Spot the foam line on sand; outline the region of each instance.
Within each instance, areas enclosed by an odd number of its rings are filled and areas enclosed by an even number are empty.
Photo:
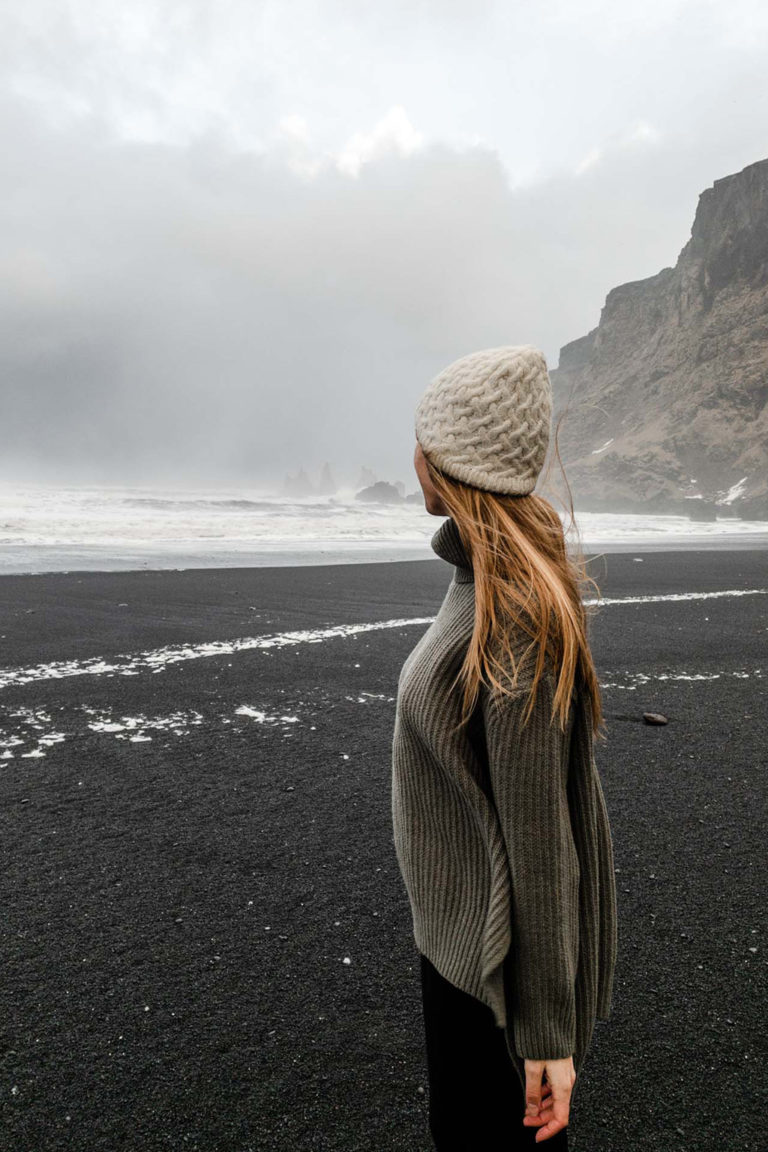
[[[265,650],[323,641],[387,629],[403,628],[431,624],[435,616],[423,616],[292,631],[257,637],[247,637],[226,641],[214,641],[197,644],[171,646],[135,653],[115,656],[109,660],[97,657],[79,661],[61,661],[33,666],[0,670],[0,689],[37,682],[80,676],[137,675],[144,671],[159,672],[171,664],[204,658],[231,655],[244,651]],[[674,593],[655,595],[584,600],[585,605],[596,604],[601,607],[623,605],[698,600],[768,594],[768,588],[756,588],[698,592]]]

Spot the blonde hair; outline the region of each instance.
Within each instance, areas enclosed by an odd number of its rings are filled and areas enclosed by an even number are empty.
[[[591,586],[600,594],[595,580],[586,573],[586,561],[580,545],[569,557],[562,521],[551,503],[539,494],[510,495],[488,491],[463,483],[436,468],[424,454],[427,470],[434,486],[456,524],[474,572],[475,610],[474,627],[468,650],[453,685],[464,683],[460,727],[468,722],[477,702],[481,682],[497,693],[516,694],[519,675],[524,668],[531,691],[522,723],[526,724],[532,712],[539,683],[547,664],[557,684],[552,707],[564,732],[575,685],[590,703],[593,734],[604,739],[600,689],[587,637],[588,607],[582,601],[582,589]],[[568,493],[571,523],[575,530],[573,502],[558,449],[555,430],[555,449]],[[532,638],[522,654],[519,642],[521,631]],[[536,664],[530,676],[530,662],[536,650]]]

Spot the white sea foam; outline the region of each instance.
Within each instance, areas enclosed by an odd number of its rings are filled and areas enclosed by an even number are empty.
[[[300,717],[296,716],[291,716],[271,714],[259,709],[246,705],[242,705],[235,710],[235,714],[247,717],[256,721],[262,724],[279,723],[297,723]]]
[[[146,731],[170,731],[176,733],[187,732],[191,726],[199,726],[202,722],[202,714],[194,710],[188,712],[176,711],[167,716],[122,716],[115,720],[111,711],[89,709],[84,706],[83,710],[96,717],[88,721],[87,728],[92,731],[113,734],[136,741],[151,738],[146,735]]]
[[[350,489],[332,497],[309,497],[298,501],[251,489],[181,490],[150,488],[52,488],[0,485],[0,573],[96,569],[165,568],[355,562],[369,560],[435,559],[428,543],[440,521],[429,515],[421,502],[386,505],[358,502]],[[744,486],[739,481],[722,499],[722,515],[712,522],[693,522],[689,517],[622,513],[578,513],[577,524],[581,544],[589,551],[636,548],[712,547],[732,543],[768,546],[768,522],[743,521],[725,514]],[[569,526],[567,540],[576,543]]]
[[[585,604],[604,606],[644,603],[677,602],[682,601],[715,599],[729,597],[738,597],[755,595],[768,594],[768,589],[742,589],[720,590],[708,592],[693,592],[673,593],[613,598],[602,598],[584,599]]]
[[[30,709],[0,709],[0,721],[6,727],[0,727],[0,762],[17,758],[38,759],[84,730],[97,736],[137,744],[148,743],[162,736],[183,739],[190,736],[195,728],[205,723],[209,729],[220,726],[223,731],[244,730],[236,725],[239,716],[250,726],[282,728],[283,738],[290,737],[289,726],[302,723],[302,713],[287,715],[250,704],[236,707],[232,716],[211,712],[206,715],[197,710],[177,710],[166,715],[120,714],[113,709],[77,705],[70,714],[67,732],[58,731],[47,713]],[[701,672],[681,670],[650,673],[626,670],[605,671],[599,683],[602,690],[636,691],[652,682],[693,682],[710,683],[731,677],[742,680],[764,678],[764,668],[742,669]],[[357,696],[346,695],[344,699],[357,704],[394,703],[394,696],[364,691]],[[341,753],[341,759],[350,760],[349,754]],[[7,731],[14,726],[18,731]]]
[[[173,664],[204,658],[227,656],[247,651],[262,651],[359,635],[371,632],[432,624],[435,616],[394,619],[357,624],[343,624],[326,628],[298,630],[270,635],[165,647],[132,654],[118,655],[109,659],[93,658],[80,661],[63,661],[29,667],[0,669],[0,689],[29,683],[83,676],[136,675],[143,671],[154,671]],[[757,588],[681,593],[675,593],[619,598],[597,598],[584,600],[585,604],[607,606],[701,600],[768,594],[768,588]]]
[[[227,641],[213,641],[195,645],[170,646],[135,654],[119,655],[110,659],[94,658],[78,661],[62,661],[30,667],[0,670],[0,688],[28,683],[87,675],[98,676],[133,675],[139,672],[190,660],[228,655],[254,650],[267,650],[306,643],[318,643],[328,639],[351,636],[373,631],[432,623],[434,617],[429,616],[350,625],[338,625],[323,629],[300,630],[259,637],[248,637]]]
[[[157,735],[189,736],[193,728],[200,726],[204,719],[203,713],[196,710],[179,710],[166,715],[119,715],[112,709],[78,705],[73,711],[85,717],[85,729],[92,733],[131,743],[151,742]],[[48,715],[29,709],[0,709],[0,718],[7,727],[16,727],[18,731],[9,733],[5,727],[0,727],[0,760],[12,760],[18,755],[22,758],[43,758],[48,749],[65,742],[74,731],[60,732],[52,728],[45,732],[45,722],[52,723]],[[271,713],[246,704],[235,709],[234,716],[242,716],[268,726],[298,724],[300,716]],[[233,721],[229,716],[218,714],[207,717],[210,724],[232,725]]]
[[[605,690],[614,689],[633,691],[640,687],[651,682],[677,681],[700,682],[710,682],[729,677],[740,679],[762,679],[764,674],[763,669],[758,668],[750,670],[725,670],[706,673],[678,672],[645,673],[639,672],[607,672],[603,674],[609,678],[600,682],[600,687]]]

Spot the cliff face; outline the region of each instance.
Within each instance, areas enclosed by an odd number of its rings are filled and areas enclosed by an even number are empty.
[[[554,422],[564,413],[557,440],[577,509],[682,511],[695,513],[707,504],[746,518],[768,518],[768,159],[718,181],[700,195],[691,235],[676,264],[647,279],[625,284],[608,293],[597,328],[561,349],[559,367],[550,372],[554,393]]]

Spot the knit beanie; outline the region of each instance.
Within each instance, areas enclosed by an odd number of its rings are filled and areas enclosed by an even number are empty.
[[[552,390],[544,355],[533,345],[493,347],[462,357],[449,365],[432,380],[417,405],[415,416],[415,433],[424,453],[436,467],[454,478],[476,487],[506,494],[526,494],[533,490],[548,449],[552,408]]]

